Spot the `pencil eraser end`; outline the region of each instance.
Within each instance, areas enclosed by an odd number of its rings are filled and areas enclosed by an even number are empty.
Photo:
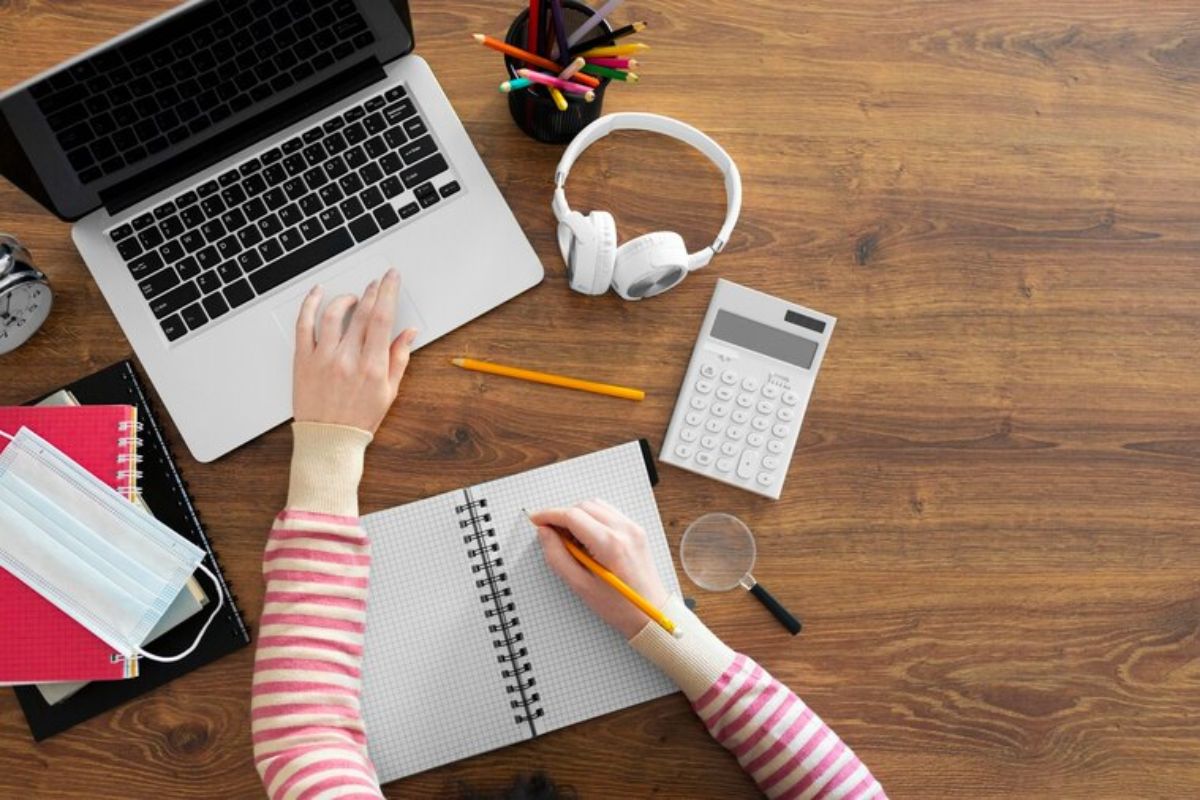
[[[683,631],[681,627],[676,626],[672,632],[673,638],[677,640],[683,638]]]

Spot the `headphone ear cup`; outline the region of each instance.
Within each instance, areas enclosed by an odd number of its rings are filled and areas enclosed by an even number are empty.
[[[617,237],[615,221],[612,215],[605,211],[597,210],[590,213],[588,218],[594,229],[597,239],[595,285],[596,289],[595,294],[602,294],[608,290],[612,283],[617,249]]]
[[[602,211],[597,211],[585,216],[578,212],[570,212],[559,225],[558,238],[560,249],[566,265],[569,284],[572,290],[588,295],[599,295],[605,293],[611,284],[613,264],[615,253],[615,223],[611,215]]]
[[[654,296],[676,286],[687,275],[688,255],[685,243],[679,234],[672,232],[655,232],[633,239],[616,250],[612,288],[626,300],[638,300]]]

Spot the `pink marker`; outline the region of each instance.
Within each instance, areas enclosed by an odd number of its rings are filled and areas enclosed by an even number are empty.
[[[541,84],[583,96],[589,102],[594,99],[594,92],[587,86],[567,80],[562,80],[554,76],[525,68],[517,70],[520,76]]]
[[[586,59],[587,63],[616,69],[636,69],[638,65],[637,59],[622,57],[591,57]]]

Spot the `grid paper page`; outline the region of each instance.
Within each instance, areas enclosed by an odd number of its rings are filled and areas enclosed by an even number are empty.
[[[598,617],[546,566],[535,530],[521,510],[569,505],[593,498],[602,498],[622,511],[647,531],[654,560],[668,592],[680,591],[639,442],[630,443],[475,487],[478,496],[487,498],[513,592],[513,598],[529,660],[544,716],[534,721],[539,734],[567,726],[678,691],[674,684],[633,650],[621,636]]]
[[[371,540],[372,560],[364,655],[362,707],[368,738],[368,750],[383,783],[527,738],[529,728],[516,725],[497,657],[480,597],[487,589],[476,589],[469,548],[462,538],[472,531],[460,529],[456,506],[464,502],[461,490],[363,517],[362,523]]]

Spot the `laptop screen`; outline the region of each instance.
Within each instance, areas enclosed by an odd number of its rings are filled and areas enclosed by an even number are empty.
[[[210,164],[247,143],[223,134],[268,117],[288,101],[305,102],[304,94],[365,63],[383,64],[413,49],[406,0],[203,0],[185,5],[76,60],[0,96],[0,161],[4,174],[62,218],[75,219],[104,204],[107,194],[135,182],[149,170],[180,163],[180,156],[211,144]]]

